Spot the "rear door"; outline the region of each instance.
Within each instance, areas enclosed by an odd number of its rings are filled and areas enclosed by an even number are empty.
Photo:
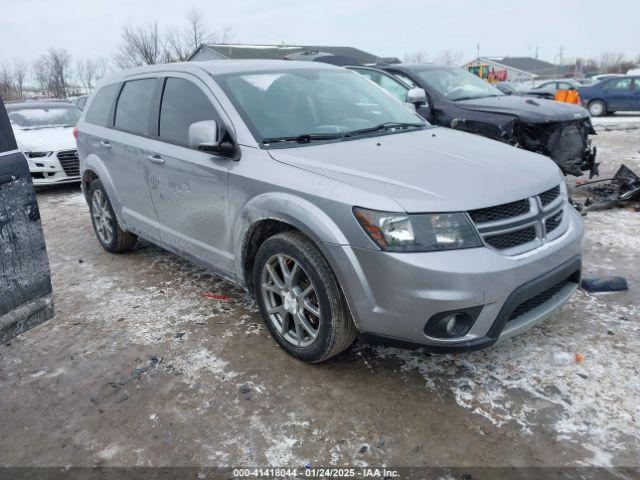
[[[149,170],[148,152],[154,142],[154,131],[157,127],[157,114],[155,102],[159,80],[155,77],[136,79],[125,81],[119,94],[115,107],[113,129],[109,133],[110,138],[106,139],[110,150],[109,174],[116,189],[122,210],[122,215],[127,227],[137,233],[153,238],[157,237],[157,219],[149,190],[148,180]]]
[[[635,77],[633,81],[632,98],[632,110],[640,111],[640,77]]]
[[[53,306],[51,280],[47,254],[37,201],[26,159],[23,154],[18,151],[2,100],[0,97],[0,344],[15,336],[53,317]]]
[[[150,189],[158,220],[161,240],[179,250],[187,253],[219,269],[229,271],[233,270],[233,256],[231,252],[228,204],[228,174],[230,159],[188,147],[188,132],[190,124],[206,120],[214,120],[221,126],[222,120],[215,98],[204,83],[196,77],[175,72],[164,80],[159,101],[159,117],[156,121],[158,140],[149,145],[144,153],[148,163]]]

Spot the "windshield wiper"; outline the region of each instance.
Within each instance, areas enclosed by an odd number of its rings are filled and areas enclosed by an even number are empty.
[[[423,127],[426,125],[422,123],[414,123],[392,122],[386,122],[372,127],[351,131],[342,134],[346,137],[356,135],[366,134],[389,129],[405,129],[415,127]]]
[[[295,136],[281,137],[276,137],[264,138],[262,141],[263,144],[279,143],[284,142],[311,143],[311,141],[320,140],[329,140],[343,138],[344,134],[338,133],[311,133],[309,134],[303,134]]]

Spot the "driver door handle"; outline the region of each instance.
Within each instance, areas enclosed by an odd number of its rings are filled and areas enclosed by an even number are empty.
[[[111,149],[111,145],[110,142],[106,141],[107,140],[103,140],[99,142],[102,147]]]
[[[147,155],[147,159],[154,164],[163,165],[165,164],[165,160],[159,155],[156,154],[152,155]]]

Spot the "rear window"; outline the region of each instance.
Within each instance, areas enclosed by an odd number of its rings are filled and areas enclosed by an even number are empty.
[[[188,146],[188,131],[191,124],[205,120],[219,120],[215,109],[203,91],[190,81],[177,78],[167,78],[163,94],[160,117],[160,139],[183,146]]]
[[[1,97],[0,100],[0,153],[17,149],[14,139],[11,127]]]
[[[129,81],[125,83],[118,100],[115,115],[115,127],[119,129],[133,133],[147,136],[151,134],[149,127],[149,121],[153,100],[155,79],[144,79]]]
[[[92,101],[89,109],[87,112],[85,120],[89,123],[102,126],[109,126],[109,119],[114,100],[119,88],[119,84],[113,84],[104,87],[97,92]],[[86,98],[80,99],[86,102]],[[80,100],[77,104],[80,105]]]

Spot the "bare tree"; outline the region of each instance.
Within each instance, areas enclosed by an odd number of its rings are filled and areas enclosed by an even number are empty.
[[[193,6],[187,17],[188,25],[186,32],[186,36],[188,40],[187,47],[193,51],[206,41],[210,35],[210,33],[206,25],[203,13],[198,9]]]
[[[212,38],[215,43],[222,44],[228,44],[232,43],[235,39],[235,32],[233,27],[229,24],[223,24],[218,31],[213,33]]]
[[[14,99],[15,91],[12,72],[11,68],[8,64],[0,64],[0,96],[5,100],[9,100]]]
[[[413,52],[403,55],[403,59],[405,63],[427,63],[429,60],[429,56],[425,52],[419,51],[415,51],[417,52]]]
[[[189,35],[174,28],[170,28],[166,33],[164,42],[163,59],[164,62],[168,62],[183,61],[187,60],[194,49],[190,47],[190,39]]]
[[[625,62],[625,57],[623,53],[617,52],[607,51],[609,52],[603,52],[600,56],[599,62],[600,70],[607,73],[622,73],[622,67]]]
[[[102,78],[106,74],[108,65],[108,59],[104,57],[98,57],[94,59],[88,58],[83,60],[79,58],[76,63],[76,75],[78,80],[87,93],[92,91],[96,82]]]
[[[439,53],[435,58],[434,62],[440,64],[451,66],[460,66],[462,62],[463,52],[458,50],[444,50]]]
[[[144,26],[134,26],[130,24],[123,26],[121,37],[121,42],[118,53],[115,58],[116,63],[122,68],[129,68],[142,65],[148,65],[160,63],[164,60],[165,48],[165,41],[160,34],[157,22],[153,22]]]
[[[12,70],[14,86],[16,95],[20,99],[24,99],[25,85],[26,79],[28,71],[28,64],[24,59],[20,58],[15,58],[13,61],[13,66]]]
[[[34,76],[41,91],[46,94],[51,95],[57,98],[65,98],[69,92],[69,82],[71,57],[67,50],[61,49],[51,49],[45,54],[41,55],[33,65]]]

